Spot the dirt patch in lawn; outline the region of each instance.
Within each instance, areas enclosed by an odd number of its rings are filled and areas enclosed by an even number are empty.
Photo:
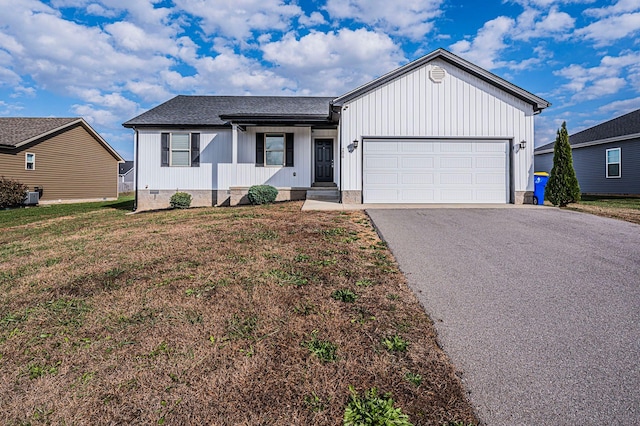
[[[571,204],[567,207],[572,210],[580,211],[604,217],[612,218],[627,221],[633,223],[640,224],[640,210],[631,208],[607,207],[583,204]]]
[[[433,325],[409,289],[392,256],[362,212],[300,212],[300,202],[268,206],[167,211],[128,216],[108,210],[25,227],[5,228],[0,236],[0,424],[93,424],[340,425],[352,384],[360,393],[375,386],[381,394],[389,393],[415,425],[472,424],[478,423],[450,362],[437,345]]]

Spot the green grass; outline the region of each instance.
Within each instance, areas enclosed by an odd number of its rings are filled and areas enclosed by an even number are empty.
[[[118,200],[110,201],[80,203],[41,205],[37,207],[22,208],[6,210],[0,210],[0,228],[5,228],[33,223],[45,220],[91,212],[106,209],[132,211],[133,207],[134,195],[121,196]]]
[[[626,208],[631,209],[640,210],[640,197],[635,198],[633,197],[600,196],[586,195],[582,195],[581,199],[580,204],[590,205],[602,207],[615,208]]]

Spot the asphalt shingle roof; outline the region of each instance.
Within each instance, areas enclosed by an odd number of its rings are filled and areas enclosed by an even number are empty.
[[[570,145],[574,145],[589,142],[610,138],[640,133],[640,109],[605,122],[569,136],[569,141]],[[537,148],[535,151],[540,151],[554,148],[555,142],[553,142]]]
[[[0,118],[0,145],[4,146],[17,147],[20,143],[47,133],[64,126],[72,122],[80,120],[80,118],[35,118],[13,117]]]
[[[335,98],[327,97],[288,97],[266,96],[190,96],[180,95],[124,123],[124,127],[161,125],[178,126],[183,125],[222,126],[229,123],[220,116],[236,116],[240,115],[253,116],[278,116],[285,117],[308,116],[329,117],[329,103]]]

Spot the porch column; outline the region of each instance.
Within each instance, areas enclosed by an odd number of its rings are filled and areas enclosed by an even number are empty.
[[[232,164],[237,164],[238,162],[238,127],[236,124],[232,124]]]

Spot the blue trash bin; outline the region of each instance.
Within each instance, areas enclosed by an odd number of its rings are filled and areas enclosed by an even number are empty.
[[[545,172],[534,172],[534,204],[540,205],[544,205],[544,200],[545,188],[549,178],[549,173]]]

